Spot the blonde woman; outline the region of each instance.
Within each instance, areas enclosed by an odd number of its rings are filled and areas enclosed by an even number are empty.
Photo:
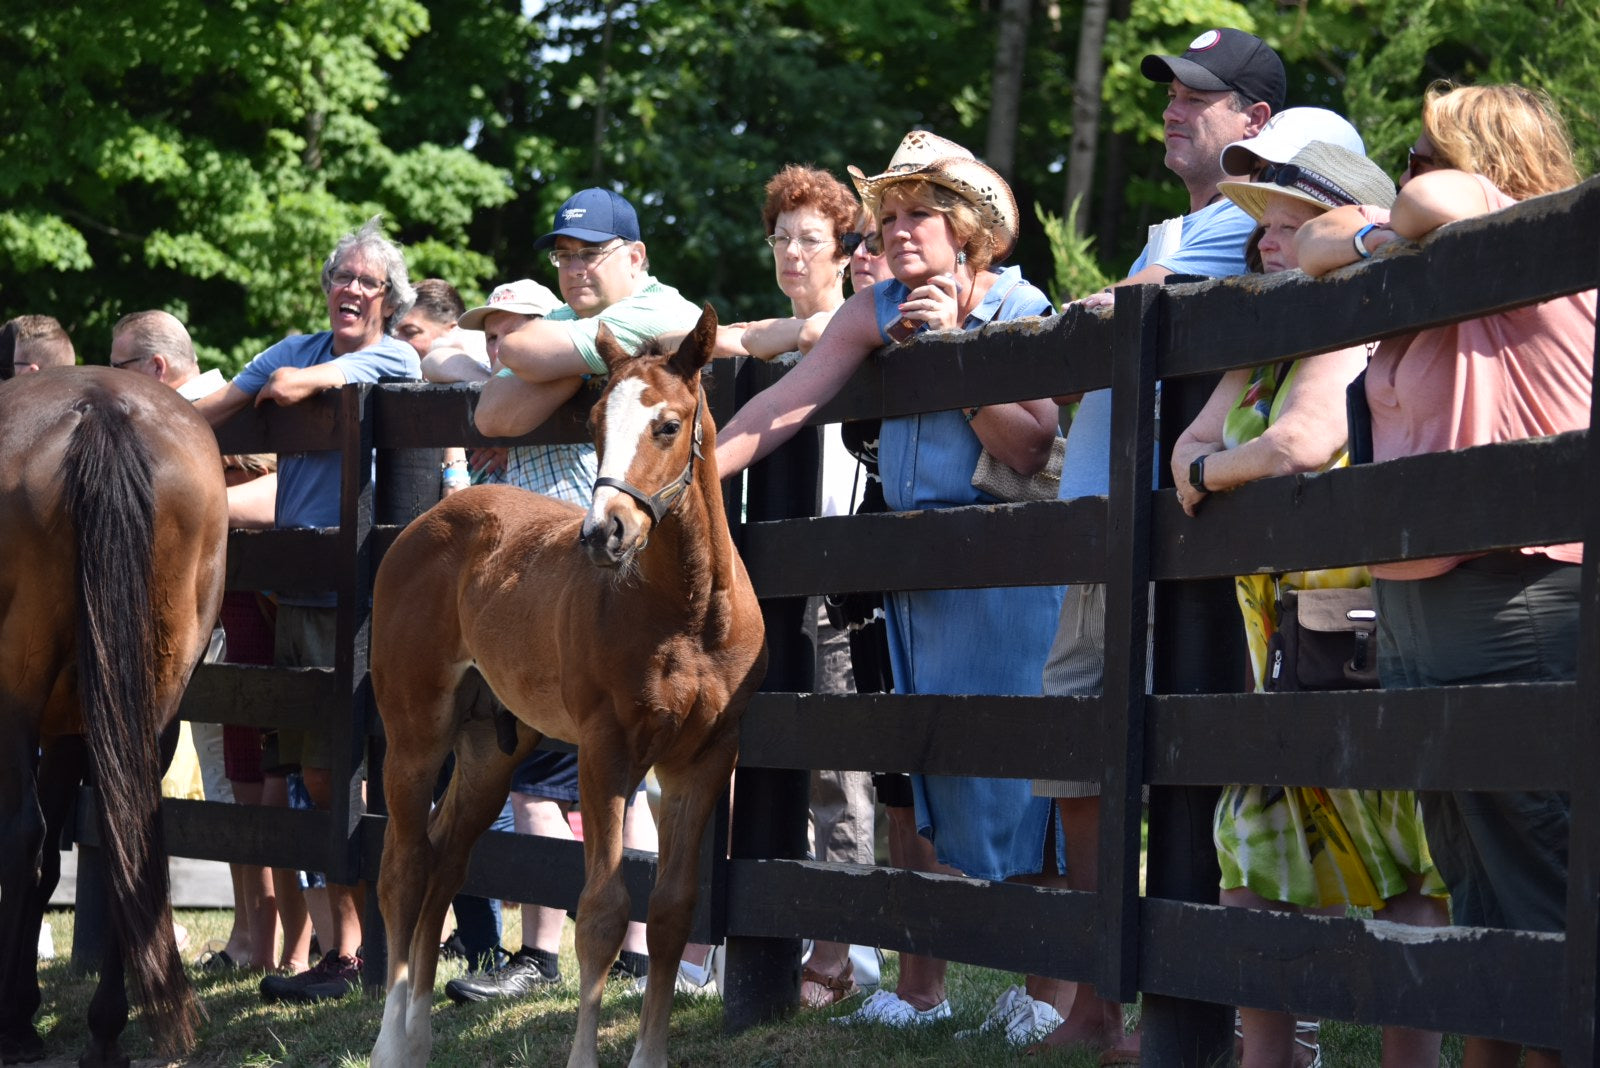
[[[1407,334],[1378,343],[1365,379],[1375,461],[1589,428],[1597,297],[1591,290],[1473,320]],[[1494,682],[1571,680],[1576,673],[1580,543],[1372,565],[1381,629],[1379,675],[1386,689]],[[1302,229],[1296,241],[1303,268],[1314,276],[1359,260],[1397,238],[1418,239],[1440,227],[1571,186],[1579,180],[1565,124],[1547,95],[1515,85],[1460,87],[1436,82],[1424,96],[1421,132],[1410,152],[1407,175],[1391,212],[1370,205],[1331,212]],[[1514,792],[1428,792],[1422,798],[1428,843],[1450,892],[1452,920],[1457,924],[1548,931],[1564,930],[1570,801],[1563,792],[1539,790]],[[1513,1043],[1476,1037],[1468,1040],[1465,1063],[1475,1068],[1515,1065],[1522,1050]],[[1558,1065],[1557,1051],[1527,1049],[1529,1068]]]

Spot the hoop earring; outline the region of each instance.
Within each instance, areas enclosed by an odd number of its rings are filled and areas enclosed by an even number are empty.
[[[964,250],[959,250],[956,255],[955,260],[957,266],[964,266],[967,261],[967,256]]]

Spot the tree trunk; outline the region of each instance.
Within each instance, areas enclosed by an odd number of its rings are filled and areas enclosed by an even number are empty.
[[[613,14],[616,0],[607,0],[604,6],[602,30],[601,57],[596,82],[596,99],[592,127],[591,184],[600,184],[603,180],[603,153],[608,119],[607,108],[607,99],[613,36]]]
[[[1014,168],[1017,124],[1028,34],[1030,0],[1002,0],[992,79],[988,140],[985,154],[986,162],[1010,181]]]
[[[1074,203],[1078,205],[1075,227],[1080,235],[1088,232],[1088,201],[1093,187],[1103,71],[1102,54],[1109,12],[1109,0],[1084,0],[1073,94],[1072,133],[1070,143],[1063,215],[1071,218]]]

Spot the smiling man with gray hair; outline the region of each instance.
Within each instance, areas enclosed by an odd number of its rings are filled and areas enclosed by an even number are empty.
[[[320,279],[330,323],[329,331],[287,337],[255,357],[228,386],[196,402],[196,408],[215,427],[252,404],[294,405],[328,388],[389,378],[419,379],[420,363],[415,348],[389,334],[416,299],[400,247],[383,235],[377,217],[340,239],[322,267]],[[333,930],[317,932],[325,956],[312,970],[290,977],[268,975],[260,984],[264,999],[306,1002],[340,997],[360,984],[361,922],[353,887],[328,883],[325,889]],[[288,454],[280,462],[276,506],[277,528],[333,527],[339,525],[342,457],[336,449]],[[336,620],[335,595],[329,590],[280,591],[276,631],[276,664],[285,667],[328,667],[334,665]],[[264,771],[299,769],[317,808],[328,808],[333,789],[326,735],[320,731],[279,730],[263,761]],[[318,887],[309,887],[315,917]]]

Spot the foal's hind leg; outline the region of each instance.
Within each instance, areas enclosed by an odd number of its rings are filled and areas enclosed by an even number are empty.
[[[374,1066],[426,1063],[431,1043],[430,1017],[432,980],[418,984],[413,958],[425,890],[435,866],[428,832],[433,789],[457,729],[449,678],[427,690],[436,696],[429,702],[419,686],[398,686],[393,696],[380,685],[379,702],[388,736],[384,780],[387,817],[378,891],[387,940],[388,969],[386,1002],[380,1031],[370,1060]]]
[[[391,805],[379,890],[389,941],[389,983],[382,1027],[370,1061],[377,1068],[387,1065],[426,1065],[431,1046],[431,1005],[438,953],[438,934],[448,905],[463,883],[470,850],[503,806],[513,769],[538,740],[528,736],[514,755],[501,752],[487,721],[472,721],[455,740],[456,771],[440,805],[429,814],[432,786],[444,757],[440,756],[427,774],[409,773],[410,786],[400,784],[386,760],[386,797]],[[405,814],[396,825],[395,801],[404,800]],[[402,766],[411,766],[412,752],[402,752]],[[396,752],[391,738],[390,761]]]

